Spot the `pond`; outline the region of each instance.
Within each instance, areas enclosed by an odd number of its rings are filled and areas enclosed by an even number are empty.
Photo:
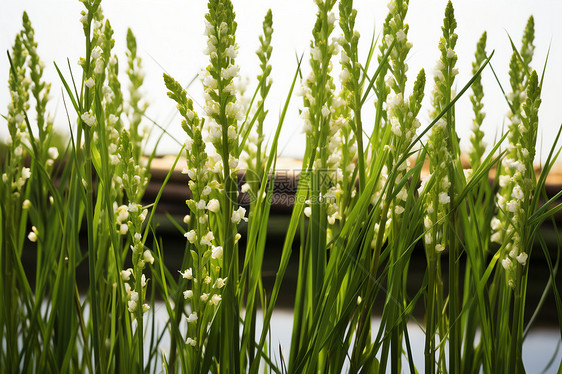
[[[523,344],[523,362],[528,373],[556,373],[562,359],[562,343],[560,339],[560,332],[554,328],[540,327],[530,331]],[[273,358],[273,362],[279,362],[279,351],[281,350],[286,363],[289,354],[293,320],[292,310],[286,309],[281,309],[274,312],[271,323],[271,339]],[[425,334],[417,323],[410,322],[408,328],[412,349],[413,359],[417,369],[423,371],[424,356],[423,352],[425,340]],[[164,324],[168,317],[164,303],[158,302],[155,306],[155,317]],[[377,331],[380,324],[380,318],[374,317],[372,321],[373,330]],[[166,353],[170,343],[166,342],[162,344],[162,351]],[[407,358],[403,357],[404,368],[407,373]],[[258,323],[262,317],[262,313],[258,312]],[[260,326],[257,331],[262,331]]]

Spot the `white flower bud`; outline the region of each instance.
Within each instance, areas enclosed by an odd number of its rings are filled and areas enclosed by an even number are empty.
[[[130,269],[122,270],[121,272],[121,276],[122,280],[127,281],[131,280],[130,279],[130,277],[133,273],[133,269],[129,268]]]
[[[196,322],[198,317],[197,318],[197,314],[198,313],[194,312],[192,313],[188,316],[187,321],[188,323],[192,323]]]
[[[223,247],[221,246],[217,246],[213,248],[211,256],[214,259],[221,259],[223,254]]]
[[[84,25],[82,26],[87,26],[88,22],[88,17],[85,11],[82,11],[81,13],[80,22]]]
[[[23,180],[26,180],[30,178],[31,174],[30,168],[24,167],[22,169],[22,176]]]
[[[442,192],[440,193],[439,194],[439,203],[443,204],[447,204],[450,203],[450,197],[447,193],[443,192]]]
[[[37,231],[36,227],[34,226],[33,225],[32,230],[28,235],[28,239],[32,242],[36,242],[38,238]]]
[[[136,311],[137,307],[137,302],[133,300],[129,300],[128,303],[128,310],[130,313],[134,313]]]
[[[188,279],[189,280],[193,279],[193,277],[192,268],[189,268],[184,271],[185,272],[180,272],[180,273],[184,279]]]
[[[526,263],[528,256],[525,252],[521,252],[516,258],[516,259],[522,266],[526,265]]]
[[[95,82],[93,78],[90,77],[90,78],[85,81],[85,85],[89,88],[91,88],[95,86]]]
[[[213,305],[217,306],[220,302],[222,299],[220,295],[216,294],[214,294],[211,298],[210,303]]]
[[[90,127],[94,125],[96,121],[96,117],[92,112],[90,109],[90,111],[82,114],[81,117],[82,121],[88,126],[90,126]]]
[[[244,217],[246,212],[245,208],[241,207],[239,207],[238,210],[234,211],[233,211],[232,215],[231,220],[233,223],[237,224],[242,220],[248,221],[246,220],[248,219]]]
[[[126,235],[128,231],[128,225],[126,223],[122,223],[119,228],[119,234],[124,235]]]
[[[200,244],[202,245],[206,245],[211,246],[211,241],[215,239],[212,231],[209,231],[208,233],[201,238]]]
[[[58,150],[56,147],[50,147],[48,150],[48,154],[51,159],[57,159],[59,155]]]
[[[501,226],[501,222],[497,217],[493,217],[491,221],[491,228],[494,230],[498,230]]]
[[[195,231],[196,230],[190,230],[190,231],[184,234],[184,235],[191,244],[193,244],[195,243],[197,239],[197,235]]]
[[[215,213],[217,213],[218,212],[220,208],[220,204],[218,200],[216,199],[212,199],[208,202],[207,207],[207,209],[212,212]]]
[[[520,186],[519,185],[515,185],[512,192],[512,196],[516,199],[518,200],[522,200],[524,198],[524,194]]]
[[[121,205],[117,210],[118,214],[117,219],[118,223],[120,223],[124,222],[128,219],[129,215],[128,211],[127,210],[127,206],[123,205]]]
[[[153,264],[154,263],[154,259],[150,251],[149,250],[145,250],[143,253],[143,258],[144,262],[149,262],[147,263]]]
[[[514,213],[517,211],[518,207],[518,202],[519,201],[513,200],[506,202],[506,209],[510,212]]]
[[[498,244],[502,244],[501,232],[497,232],[493,234],[492,234],[490,239],[492,243],[493,242],[498,243]]]
[[[191,299],[193,296],[193,291],[191,290],[187,290],[183,292],[184,298],[187,299]]]
[[[229,166],[231,169],[235,169],[238,165],[239,161],[238,159],[231,156],[230,155],[229,162]]]
[[[226,282],[226,278],[218,278],[215,282],[214,287],[219,289],[225,286]]]
[[[238,53],[236,47],[234,46],[229,46],[225,51],[227,57],[233,59],[235,59],[236,58]]]
[[[342,83],[343,84],[347,83],[351,78],[351,75],[349,71],[345,68],[343,68],[339,76],[340,79]]]
[[[94,73],[100,75],[98,74],[102,74],[104,69],[104,62],[103,58],[98,58],[95,62],[95,64]]]
[[[99,58],[103,52],[103,51],[100,46],[97,46],[92,50],[91,55],[92,60],[95,60]]]

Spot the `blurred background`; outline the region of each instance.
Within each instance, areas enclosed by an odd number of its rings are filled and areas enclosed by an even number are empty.
[[[178,141],[183,142],[184,136],[174,103],[167,97],[161,73],[166,72],[187,86],[208,63],[202,52],[206,45],[203,20],[206,9],[206,1],[170,0],[104,0],[101,5],[115,32],[115,52],[118,56],[123,77],[125,72],[126,31],[129,26],[135,34],[145,73],[144,98],[150,104],[147,116],[168,130]],[[562,93],[562,25],[559,18],[562,13],[562,2],[542,0],[535,1],[511,0],[481,1],[454,1],[459,37],[456,50],[459,58],[457,84],[459,91],[470,78],[476,43],[484,30],[488,33],[487,52],[495,50],[492,65],[505,89],[509,93],[508,65],[511,54],[510,35],[518,48],[528,16],[534,15],[536,28],[535,53],[532,65],[541,74],[550,49],[543,87],[540,115],[537,162],[545,158],[562,119],[560,108]],[[272,8],[274,24],[272,66],[273,86],[265,105],[269,112],[267,124],[271,130],[275,127],[297,65],[297,57],[304,54],[303,75],[307,75],[311,30],[315,20],[316,6],[313,0],[236,0],[234,6],[238,22],[237,39],[240,48],[237,62],[241,68],[242,83],[246,83],[248,96],[252,95],[258,72],[258,60],[255,55],[263,18],[268,9]],[[62,100],[61,87],[53,62],[68,76],[67,57],[75,76],[80,74],[77,62],[85,49],[84,35],[79,21],[82,4],[77,0],[2,0],[0,7],[0,50],[10,50],[16,34],[21,28],[21,17],[24,10],[28,12],[35,30],[39,54],[46,64],[45,79],[52,83],[50,109],[59,131],[68,133],[69,128]],[[409,56],[410,88],[418,71],[424,67],[427,77],[425,108],[419,113],[422,126],[429,124],[429,99],[433,84],[433,68],[439,55],[437,46],[441,33],[441,26],[446,0],[411,1],[407,18],[410,28],[408,39],[414,44]],[[486,118],[484,124],[487,144],[492,144],[506,126],[505,117],[508,107],[491,70],[487,68],[483,74]],[[356,27],[361,33],[360,46],[364,61],[372,36],[378,37],[388,10],[386,0],[376,1],[355,0],[354,5],[358,12]],[[298,112],[303,100],[295,94],[282,132],[279,151],[282,157],[300,157],[304,152],[305,140]],[[467,146],[472,114],[469,96],[465,94],[456,106],[457,128],[463,146]],[[7,84],[9,64],[4,51],[0,61],[0,114],[6,115],[9,96]],[[197,78],[188,90],[200,112],[203,104],[201,83]],[[180,147],[165,135],[158,148],[158,154],[175,154]],[[369,112],[372,105],[366,104],[364,118],[365,127],[370,125]],[[7,129],[0,124],[0,140],[7,136]],[[339,64],[334,61],[334,77],[338,76]],[[155,140],[160,131],[156,129],[153,134]]]

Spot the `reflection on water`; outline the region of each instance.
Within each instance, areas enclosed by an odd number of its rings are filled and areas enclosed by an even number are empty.
[[[523,345],[523,360],[526,370],[530,373],[556,373],[562,359],[562,351],[560,333],[557,329],[538,328],[530,331]],[[280,310],[274,312],[271,322],[272,361],[279,363],[279,345],[286,363],[288,358],[292,329],[292,322],[293,316],[291,310]],[[423,370],[424,356],[423,351],[425,336],[421,328],[416,323],[408,323],[408,329],[414,362],[418,370]],[[165,305],[160,302],[155,305],[157,324],[161,328],[165,323],[167,316]],[[168,335],[161,345],[163,353],[167,354],[169,346]],[[376,332],[380,324],[380,318],[372,318],[373,328]],[[257,321],[261,321],[262,313],[258,312]],[[552,361],[552,365],[545,371],[542,370]],[[261,326],[259,326],[257,333],[261,333]],[[408,361],[404,360],[404,366]]]

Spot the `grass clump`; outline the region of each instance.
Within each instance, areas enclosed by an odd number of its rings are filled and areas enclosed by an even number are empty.
[[[132,30],[126,33],[126,74],[121,76],[112,25],[103,15],[100,0],[83,0],[81,19],[86,46],[78,68],[55,66],[63,84],[70,139],[60,147],[47,111],[49,90],[28,15],[23,14],[23,27],[8,54],[10,102],[4,119],[10,135],[1,165],[0,362],[6,372],[232,373],[393,372],[525,372],[522,356],[524,338],[538,311],[529,319],[525,316],[529,271],[537,242],[548,264],[551,278],[543,293],[553,292],[562,325],[562,306],[555,280],[559,258],[553,262],[540,225],[562,208],[555,203],[562,193],[546,198],[545,181],[560,151],[553,147],[538,177],[534,168],[543,77],[531,67],[534,48],[534,20],[530,17],[519,50],[512,41],[513,53],[509,66],[508,130],[487,152],[483,139],[485,92],[480,75],[489,65],[485,32],[477,43],[470,81],[457,82],[457,23],[451,1],[446,6],[431,93],[430,123],[422,127],[421,115],[427,82],[426,72],[422,68],[409,88],[408,60],[410,49],[407,0],[390,0],[380,40],[373,39],[366,53],[362,53],[353,0],[318,0],[309,56],[300,58],[272,137],[263,130],[272,118],[266,107],[271,82],[274,14],[266,12],[256,54],[259,65],[252,98],[246,107],[239,74],[236,14],[231,0],[210,0],[205,18],[208,64],[200,77],[206,104],[198,110],[187,88],[166,73],[163,82],[181,117],[182,147],[154,202],[143,202],[155,149],[145,149],[151,131],[145,124],[144,73]],[[300,112],[307,141],[292,211],[272,289],[265,289],[262,271],[274,190],[279,135],[296,85],[300,85]],[[181,223],[171,220],[186,241],[179,273],[171,272],[164,262],[170,252],[159,236],[153,216],[176,163],[185,161],[186,213]],[[270,340],[271,322],[293,250],[299,251],[291,347],[284,353]],[[470,89],[474,116],[468,167],[461,153],[456,129],[455,104]],[[425,333],[424,348],[412,346],[410,334],[414,320]],[[424,278],[411,290],[411,269],[423,266]],[[37,263],[34,271],[24,268],[24,255],[32,251]],[[156,321],[155,301],[165,306],[165,318]],[[424,362],[414,362],[414,351],[424,350]],[[87,273],[87,289],[81,290],[78,277]],[[380,312],[380,326],[372,323],[373,312]],[[310,65],[310,74],[302,78],[303,62]],[[413,261],[419,251],[427,263]],[[374,105],[374,113],[368,116],[367,105]],[[422,308],[423,318],[414,313]]]

